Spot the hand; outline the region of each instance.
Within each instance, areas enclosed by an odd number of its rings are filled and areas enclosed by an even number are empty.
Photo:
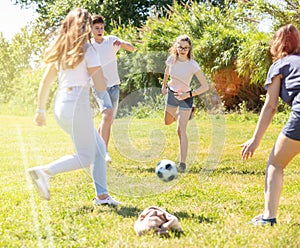
[[[36,125],[38,126],[42,126],[46,125],[46,118],[45,113],[36,113],[34,119],[35,126]]]
[[[161,91],[163,95],[166,95],[167,93],[167,89],[163,84]]]
[[[121,41],[119,41],[118,39],[113,42],[113,46],[120,46],[121,45]]]
[[[241,156],[243,160],[247,160],[247,159],[252,157],[254,153],[254,152],[258,146],[260,144],[256,142],[255,141],[253,138],[249,140],[241,145],[242,149]]]
[[[174,95],[178,100],[183,100],[189,98],[190,96],[189,92],[175,92]]]

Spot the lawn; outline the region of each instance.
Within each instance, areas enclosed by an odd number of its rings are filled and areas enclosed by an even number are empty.
[[[156,163],[161,159],[167,158],[178,162],[178,144],[175,126],[164,126],[160,117],[143,119],[125,118],[116,120],[113,127],[110,148],[113,163],[107,167],[108,187],[111,195],[123,203],[119,207],[93,206],[94,190],[88,170],[84,170],[61,174],[51,178],[51,201],[45,201],[40,199],[25,172],[27,168],[47,163],[66,154],[72,154],[73,148],[69,138],[56,124],[52,114],[48,114],[48,125],[42,128],[34,126],[31,115],[14,115],[1,113],[0,118],[1,135],[0,152],[0,171],[1,175],[0,188],[0,247],[165,247],[300,247],[300,191],[299,156],[295,158],[285,172],[284,187],[278,214],[278,225],[274,227],[254,227],[246,223],[253,217],[263,211],[263,184],[266,159],[281,127],[278,123],[271,125],[254,157],[248,161],[241,161],[240,156],[240,144],[250,138],[255,126],[255,117],[245,118],[237,115],[219,116],[211,117],[204,113],[200,113],[189,123],[188,132],[190,142],[188,162],[188,172],[169,183],[161,182],[154,173]],[[171,233],[170,239],[150,234],[139,237],[135,234],[133,227],[138,215],[146,208],[153,205],[161,207],[179,218],[184,234],[179,237]]]

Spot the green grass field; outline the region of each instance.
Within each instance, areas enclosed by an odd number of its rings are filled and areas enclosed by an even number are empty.
[[[190,145],[188,163],[188,172],[170,183],[161,183],[154,173],[156,163],[164,157],[178,162],[178,144],[175,126],[164,126],[161,118],[137,119],[117,119],[113,128],[110,149],[113,162],[108,168],[108,187],[111,195],[123,203],[115,208],[93,205],[94,189],[87,169],[58,175],[51,179],[51,201],[45,201],[40,199],[25,172],[27,168],[47,163],[62,156],[73,152],[72,144],[68,136],[64,134],[55,122],[52,114],[48,114],[48,122],[46,127],[41,128],[33,125],[33,117],[29,115],[12,115],[8,113],[0,115],[1,138],[0,149],[0,168],[1,172],[0,191],[1,210],[0,215],[0,247],[165,247],[300,247],[300,191],[299,156],[295,158],[285,172],[284,187],[278,214],[278,225],[274,227],[255,227],[246,224],[251,218],[263,211],[263,189],[264,173],[267,157],[281,127],[275,124],[271,126],[255,155],[251,160],[245,162],[240,159],[240,145],[250,137],[255,127],[255,119],[235,116],[217,117],[211,120],[208,115],[199,113],[189,124]],[[150,234],[140,237],[136,236],[133,227],[140,212],[150,205],[160,206],[178,217],[185,234],[179,237],[172,234],[169,239]]]

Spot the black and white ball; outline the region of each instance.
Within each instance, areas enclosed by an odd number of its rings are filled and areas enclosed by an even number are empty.
[[[157,163],[155,171],[156,174],[162,181],[167,182],[171,181],[176,178],[178,173],[177,170],[175,162],[172,161],[167,159],[163,159]]]

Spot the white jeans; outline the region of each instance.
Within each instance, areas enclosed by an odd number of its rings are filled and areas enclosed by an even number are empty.
[[[60,173],[84,168],[90,166],[92,178],[95,186],[96,195],[106,194],[107,192],[105,155],[106,151],[105,143],[96,130],[94,126],[90,108],[89,87],[71,87],[73,88],[62,89],[58,91],[55,103],[54,111],[57,122],[63,130],[71,136],[75,150],[75,155],[67,155],[47,165],[46,167],[51,175],[54,175]]]

